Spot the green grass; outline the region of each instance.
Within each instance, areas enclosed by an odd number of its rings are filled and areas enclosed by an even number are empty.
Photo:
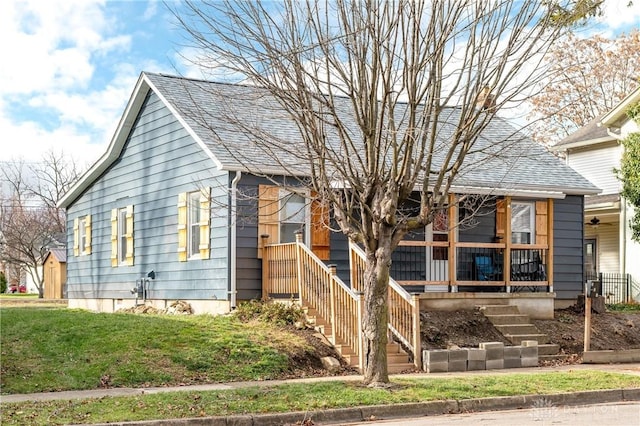
[[[460,399],[516,395],[554,394],[570,391],[640,387],[640,376],[594,371],[570,371],[561,372],[488,376],[484,375],[470,375],[463,377],[439,378],[401,378],[393,381],[394,386],[389,389],[371,389],[354,382],[338,381],[243,388],[234,390],[197,392],[171,392],[128,397],[107,397],[94,399],[2,404],[2,425],[30,424],[35,425],[80,423],[98,423],[229,415],[238,414],[320,410],[368,405],[402,403],[449,399]]]
[[[0,293],[0,300],[4,299],[5,300],[20,299],[18,300],[31,299],[38,299],[38,294],[28,293]]]
[[[640,303],[622,303],[618,304],[613,304],[607,305],[607,309],[610,311],[615,312],[640,312]]]
[[[112,387],[158,386],[197,383],[268,379],[280,377],[289,367],[289,355],[307,352],[306,342],[293,334],[257,322],[249,326],[230,316],[165,316],[122,314],[98,314],[85,311],[51,307],[2,307],[0,311],[0,342],[2,362],[0,380],[2,394],[91,389],[99,387],[102,380]]]

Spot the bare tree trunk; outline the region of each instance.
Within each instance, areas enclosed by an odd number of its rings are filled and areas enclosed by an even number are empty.
[[[388,374],[387,353],[386,349],[388,340],[387,336],[389,315],[388,308],[388,294],[391,260],[392,228],[382,225],[380,229],[380,233],[375,250],[365,250],[366,255],[364,303],[363,328],[364,346],[364,384],[373,387],[385,386],[389,381]]]

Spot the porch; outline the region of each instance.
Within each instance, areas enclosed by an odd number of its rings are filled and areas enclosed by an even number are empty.
[[[420,309],[440,310],[471,309],[480,305],[516,305],[521,311],[535,318],[553,317],[554,295],[552,291],[550,249],[547,245],[524,245],[501,243],[467,243],[454,241],[450,242],[426,242],[404,241],[393,256],[399,257],[393,264],[415,265],[413,269],[392,267],[388,293],[389,315],[388,330],[390,342],[397,342],[408,355],[410,363],[416,368],[421,369]],[[349,357],[353,366],[362,369],[365,364],[361,338],[362,332],[363,298],[365,261],[362,249],[354,243],[349,244],[349,270],[339,275],[335,266],[324,264],[303,242],[300,234],[295,243],[265,245],[263,249],[263,271],[262,286],[264,299],[276,297],[296,298],[301,305],[312,310],[315,317],[320,318],[323,332],[339,351]],[[447,250],[448,256],[441,269],[430,271],[432,279],[425,279],[428,256],[434,252],[434,248]],[[402,275],[397,281],[395,274]]]

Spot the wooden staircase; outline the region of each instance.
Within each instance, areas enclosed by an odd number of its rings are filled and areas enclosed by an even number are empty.
[[[532,323],[528,315],[520,313],[518,307],[514,305],[488,305],[480,307],[480,310],[491,323],[514,345],[520,345],[523,340],[536,340],[538,343],[538,352],[540,360],[546,360],[559,359],[566,356],[559,354],[559,345],[550,343],[549,336],[543,333]]]
[[[331,325],[328,321],[318,314],[317,310],[307,306],[302,308],[306,315],[307,323],[313,326],[315,330],[322,334],[327,340],[327,342],[334,346],[349,366],[359,369],[359,357],[350,346],[341,341],[340,337],[334,338]],[[387,363],[388,373],[393,374],[409,371],[415,371],[415,367],[409,356],[402,348],[400,344],[393,342],[387,344]]]

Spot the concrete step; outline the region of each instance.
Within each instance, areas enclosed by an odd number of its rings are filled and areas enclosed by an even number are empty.
[[[490,322],[495,325],[501,325],[524,324],[530,324],[530,317],[525,314],[510,314],[488,315],[484,314]]]
[[[534,334],[538,334],[541,332],[532,324],[511,324],[507,325],[495,325],[496,329],[497,329],[504,335],[511,335]]]
[[[521,345],[521,342],[525,340],[536,340],[539,345],[549,343],[549,335],[538,333],[540,334],[505,334],[504,336],[515,345]]]
[[[539,357],[542,356],[553,355],[557,355],[560,349],[559,345],[550,343],[545,343],[547,344],[539,344],[538,347],[538,353]]]
[[[513,305],[486,305],[480,307],[480,311],[484,313],[484,315],[497,315],[516,314],[520,314],[517,306]]]

